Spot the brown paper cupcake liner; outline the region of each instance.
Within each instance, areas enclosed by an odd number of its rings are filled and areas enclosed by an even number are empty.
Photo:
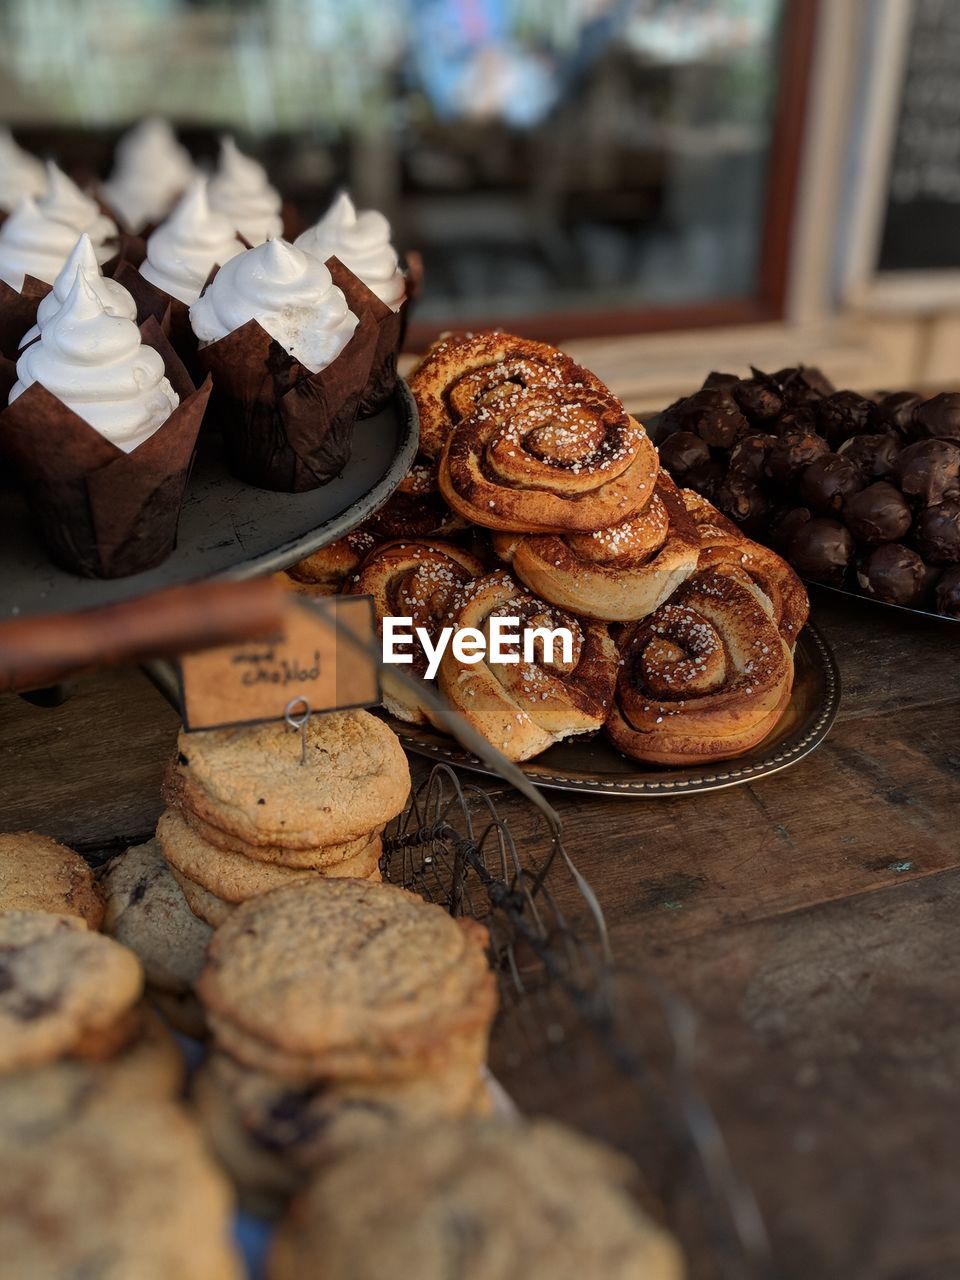
[[[198,343],[190,322],[189,305],[160,289],[142,276],[137,266],[130,262],[123,262],[119,267],[114,277],[133,296],[137,309],[137,320],[141,325],[151,317],[156,320],[194,381],[199,381],[202,375],[198,359]]]
[[[21,292],[16,291],[4,281],[0,281],[0,354],[15,361],[22,337],[35,325],[40,301],[50,292],[51,286],[33,277],[27,275]]]
[[[182,401],[156,432],[128,455],[108,440],[39,384],[34,384],[0,414],[0,448],[17,469],[51,558],[68,570],[86,577],[116,578],[153,568],[168,556],[175,545],[179,515],[201,421],[210,393],[209,380],[197,390],[173,349],[152,318],[140,327],[144,342],[158,350],[164,360],[167,376]]]
[[[376,327],[376,340],[369,378],[362,394],[357,417],[369,417],[382,409],[394,394],[397,378],[397,358],[400,347],[401,332],[405,325],[406,299],[396,313],[388,306],[336,257],[329,259],[326,264],[336,285],[344,292],[351,309],[358,317],[366,315]]]
[[[377,338],[377,325],[370,310],[365,309],[349,342],[333,363],[319,373],[308,372],[253,319],[226,337],[199,349],[199,366],[213,376],[212,408],[223,438],[226,460],[231,470],[249,484],[282,492],[304,492],[325,484],[341,472],[349,459],[353,429],[361,396],[368,380]]]

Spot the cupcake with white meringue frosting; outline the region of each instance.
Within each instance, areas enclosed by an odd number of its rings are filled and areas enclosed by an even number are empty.
[[[65,224],[47,217],[31,197],[24,197],[13,212],[0,226],[0,356],[14,358],[25,334],[36,322],[39,303],[49,291],[76,243],[77,232]],[[8,385],[9,372],[0,364],[0,385]]]
[[[198,176],[191,184],[168,219],[151,234],[146,243],[146,257],[139,270],[142,277],[170,297],[189,306],[197,301],[212,271],[242,252],[244,247],[228,219],[210,207],[207,194],[207,179]]]
[[[397,378],[397,359],[405,327],[410,293],[407,277],[400,267],[397,253],[391,241],[391,228],[385,216],[376,210],[357,211],[346,191],[340,193],[320,220],[296,239],[297,246],[331,266],[336,275],[335,260],[356,277],[369,293],[369,309],[377,327],[377,340],[368,383],[361,400],[359,415],[365,417],[379,411],[394,394]]]
[[[85,233],[89,236],[94,248],[98,262],[104,263],[116,253],[119,232],[115,223],[101,211],[95,200],[86,194],[52,161],[48,161],[46,166],[48,183],[46,192],[37,200],[37,207],[46,218],[70,228],[74,231],[74,243],[78,235]]]
[[[24,197],[38,198],[45,192],[47,184],[46,170],[42,161],[19,146],[8,129],[0,129],[0,215],[12,212]]]
[[[0,227],[0,280],[17,292],[22,292],[26,276],[51,286],[77,243],[78,233],[73,227],[48,216],[32,198],[26,196]]]
[[[33,342],[66,302],[78,274],[82,271],[87,284],[97,297],[108,315],[136,321],[137,307],[132,295],[119,282],[103,275],[89,237],[85,232],[78,239],[66,262],[54,280],[52,290],[39,302],[36,325],[25,334],[21,342],[21,348]]]
[[[348,193],[342,191],[319,221],[295,239],[296,246],[324,262],[335,256],[356,275],[377,297],[394,311],[398,311],[406,296],[406,280],[399,266],[398,255],[391,242],[391,229],[386,217],[376,210],[357,211]]]
[[[45,325],[38,341],[25,348],[17,362],[17,381],[8,397],[11,404],[36,382],[118,448],[129,453],[153,434],[179,405],[179,398],[166,376],[164,362],[158,351],[143,344],[137,326],[127,317],[110,315],[82,268],[78,270],[65,301]]]
[[[326,483],[342,470],[349,455],[350,438],[360,396],[368,378],[376,335],[373,327],[358,316],[326,265],[281,239],[271,239],[236,256],[222,266],[189,313],[199,345],[199,363],[213,374],[215,404],[230,465],[242,478],[261,487],[300,492]]]
[[[103,197],[112,210],[120,217],[129,231],[137,235],[151,224],[156,224],[166,217],[174,204],[195,178],[196,170],[188,152],[178,141],[168,121],[155,117],[143,120],[122,136],[117,145],[113,169],[102,188]]]
[[[64,303],[43,325],[39,339],[23,349],[17,362],[17,379],[0,419],[0,446],[13,461],[26,488],[50,553],[59,564],[85,576],[114,577],[144,570],[160,562],[174,547],[179,512],[210,385],[196,391],[153,319],[141,330],[126,316],[109,314],[83,265],[79,265]]]
[[[210,207],[225,216],[248,244],[253,247],[282,234],[282,198],[270,183],[262,166],[257,161],[239,151],[232,137],[227,136],[222,139],[218,166],[209,183],[208,194]]]

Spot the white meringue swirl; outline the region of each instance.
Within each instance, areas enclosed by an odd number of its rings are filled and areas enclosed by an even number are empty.
[[[112,172],[102,188],[105,199],[133,233],[139,232],[149,223],[154,223],[166,217],[175,201],[187,188],[196,175],[196,170],[188,152],[178,141],[169,121],[155,117],[142,120],[118,141]]]
[[[52,285],[75,245],[77,234],[74,229],[45,215],[31,198],[25,197],[0,228],[0,278],[17,291],[22,291],[25,274]]]
[[[163,359],[156,350],[142,344],[138,327],[127,318],[108,316],[81,267],[62,307],[41,332],[40,339],[22,352],[16,365],[18,380],[9,394],[11,403],[36,381],[122,451],[130,452],[155,433],[180,402],[165,374]]]
[[[209,182],[208,195],[210,207],[226,216],[237,231],[252,245],[258,245],[270,238],[279,237],[282,231],[281,211],[282,199],[269,182],[265,171],[259,163],[240,152],[230,136],[222,138],[218,169]]]
[[[339,194],[323,217],[312,227],[301,234],[295,242],[298,247],[324,262],[334,255],[357,276],[370,290],[395,311],[399,309],[405,294],[405,280],[398,264],[398,255],[392,246],[390,225],[384,215],[374,210],[358,213],[349,195],[344,191]]]
[[[235,257],[222,267],[199,300],[190,309],[191,324],[201,345],[217,341],[254,319],[302,366],[316,373],[333,362],[352,336],[358,322],[326,266],[282,239],[272,239]]]
[[[124,317],[132,321],[136,321],[137,309],[135,301],[129,291],[116,281],[103,276],[89,237],[84,233],[78,240],[66,262],[53,283],[53,288],[39,303],[36,325],[24,336],[20,343],[21,349],[37,338],[45,327],[64,305],[79,270],[83,271],[88,284],[97,296],[108,315]]]
[[[72,228],[74,232],[74,240],[81,233],[89,234],[99,263],[106,262],[115,250],[105,242],[114,240],[118,234],[118,228],[113,221],[101,212],[96,202],[88,196],[52,161],[47,161],[48,190],[37,202],[39,210],[48,218]]]
[[[47,185],[46,169],[42,161],[18,145],[9,130],[0,128],[0,210],[12,212],[24,196],[37,197],[45,192]]]
[[[244,250],[227,218],[211,210],[207,198],[207,179],[198,176],[193,182],[169,218],[148,239],[146,249],[147,256],[140,268],[140,274],[162,291],[187,304],[192,304],[197,300],[214,266],[221,266]]]

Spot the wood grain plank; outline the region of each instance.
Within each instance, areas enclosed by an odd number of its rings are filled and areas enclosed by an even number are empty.
[[[605,801],[553,792],[551,799],[563,818],[566,847],[581,871],[598,891],[620,958],[629,961],[635,948],[798,910],[820,902],[857,895],[960,865],[960,841],[956,816],[960,809],[960,701],[880,716],[841,719],[824,745],[807,760],[777,775],[725,791],[690,797]],[[506,792],[497,799],[520,841],[542,843],[538,820]]]
[[[860,604],[814,588],[811,594],[812,616],[833,648],[841,672],[843,717],[850,717],[931,704],[960,696],[960,625],[935,619],[916,618],[864,602]]]
[[[32,829],[52,835],[83,851],[114,849],[151,835],[161,808],[159,790],[163,769],[174,747],[180,719],[138,669],[123,669],[82,678],[71,698],[58,708],[37,707],[11,694],[0,699],[0,830]]]
[[[757,1193],[774,1242],[778,1276],[807,1280],[812,1276],[842,1276],[847,1280],[933,1280],[960,1275],[960,1167],[956,1155],[960,1142],[960,976],[960,873],[951,871],[850,902],[842,902],[681,942],[648,960],[652,968],[692,1002],[700,1016],[698,1071],[720,1120],[738,1168]]]

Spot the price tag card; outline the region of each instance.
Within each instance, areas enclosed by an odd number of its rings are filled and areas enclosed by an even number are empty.
[[[379,645],[372,598],[365,596],[332,597],[315,600],[292,595],[285,609],[283,634],[271,639],[217,647],[181,657],[179,668],[183,726],[190,731],[240,725],[284,718],[286,708],[293,700],[302,699],[313,713],[371,706],[381,701],[378,660]]]

